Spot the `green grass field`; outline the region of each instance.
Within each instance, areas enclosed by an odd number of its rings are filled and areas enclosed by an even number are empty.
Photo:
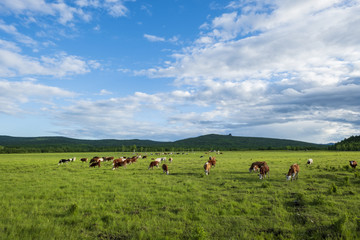
[[[89,164],[79,162],[81,157],[133,155],[129,153],[79,153],[47,154],[22,154],[0,155],[0,207],[0,239],[174,239],[360,239],[360,172],[349,167],[349,160],[359,161],[360,152],[351,152],[309,151],[305,152],[279,151],[246,151],[244,152],[226,152],[217,156],[217,165],[211,169],[210,175],[205,176],[203,166],[209,155],[203,152],[175,155],[173,163],[168,163],[170,175],[164,174],[160,168],[148,170],[150,159],[139,159],[137,163],[112,171],[112,162],[102,163],[101,168],[89,168]],[[257,174],[247,172],[252,161],[266,161],[270,168],[270,177],[260,181]],[[292,163],[298,163],[300,167],[299,180],[291,182],[285,180],[285,174]],[[77,161],[58,166],[58,161],[62,158],[68,158],[76,156]],[[309,157],[314,160],[313,166],[306,166],[306,161]]]

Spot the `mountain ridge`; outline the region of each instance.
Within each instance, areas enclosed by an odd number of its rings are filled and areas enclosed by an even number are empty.
[[[326,149],[328,145],[311,143],[293,140],[261,137],[247,137],[227,135],[210,134],[173,141],[159,141],[135,139],[122,140],[114,139],[107,139],[95,140],[70,138],[62,136],[19,137],[0,135],[0,145],[3,151],[11,149],[15,152],[57,152],[80,151],[130,151],[137,150],[172,151],[181,149],[194,150],[260,150],[285,149],[289,150],[310,149]]]

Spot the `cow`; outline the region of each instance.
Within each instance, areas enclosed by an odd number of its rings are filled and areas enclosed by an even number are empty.
[[[71,160],[69,161],[74,162],[76,159],[76,157],[74,157],[69,159]]]
[[[214,165],[214,168],[216,164],[216,160],[215,157],[209,157],[209,159],[208,163],[212,164],[211,165],[212,168]]]
[[[258,170],[262,165],[266,165],[268,164],[264,161],[260,161],[256,162],[253,162],[250,167],[249,169],[249,173],[251,173],[253,170],[254,172],[258,171]]]
[[[173,158],[171,156],[169,159],[170,164],[173,160]]]
[[[96,162],[100,161],[100,162],[104,161],[104,159],[100,157],[94,156],[96,157],[93,157],[90,161],[90,163]]]
[[[313,158],[312,160],[311,158],[307,160],[307,165],[311,165],[313,162]]]
[[[211,163],[207,162],[204,164],[204,166],[205,174],[208,175],[209,175],[211,167]]]
[[[119,159],[115,159],[113,162],[113,166],[112,170],[114,170],[120,166],[124,166],[122,167],[126,168],[127,163],[125,160],[124,162],[122,158]]]
[[[294,163],[296,164],[291,165],[287,174],[286,177],[287,180],[292,180],[290,181],[298,179],[298,174],[300,169],[298,164]]]
[[[104,161],[113,161],[114,159],[114,157],[103,157]]]
[[[355,169],[357,165],[357,162],[355,161],[349,161],[351,167]]]
[[[101,162],[102,161],[98,160],[95,162],[90,163],[89,167],[94,167],[94,169],[96,165],[97,166],[100,168]]]
[[[260,168],[260,172],[259,177],[260,180],[265,178],[267,174],[269,178],[269,166],[267,164],[263,164]]]
[[[153,169],[153,167],[156,167],[154,166],[159,167],[159,162],[157,161],[152,161],[152,163],[151,161],[148,169],[151,169],[149,168]]]
[[[154,159],[153,158],[151,159],[159,163],[160,162],[162,161],[162,158],[158,158]]]
[[[134,156],[130,159],[131,163],[133,163],[137,162],[138,157],[136,156]]]
[[[162,165],[163,172],[167,174],[168,176],[169,174],[168,166],[165,164]]]
[[[70,162],[70,159],[61,159],[58,164],[59,166],[61,164]]]
[[[81,162],[87,162],[88,160],[88,158],[81,158]]]

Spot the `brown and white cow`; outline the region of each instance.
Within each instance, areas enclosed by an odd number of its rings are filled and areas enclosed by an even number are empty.
[[[162,165],[163,172],[167,174],[168,176],[169,173],[168,166],[165,164]]]
[[[262,167],[260,166],[266,165],[268,164],[264,161],[256,161],[258,162],[253,162],[250,167],[249,169],[249,173],[253,172],[252,171],[256,172]]]
[[[114,159],[114,157],[103,157],[104,161],[113,161]]]
[[[94,156],[96,157],[93,157],[90,161],[90,163],[96,162],[100,161],[100,162],[104,161],[104,159],[100,157]]]
[[[286,177],[287,180],[292,180],[290,181],[298,179],[298,174],[300,170],[299,165],[295,163],[296,164],[291,165],[287,174]]]
[[[260,167],[260,170],[259,179],[264,179],[266,176],[266,174],[269,178],[269,167],[266,163]]]
[[[355,161],[349,161],[351,167],[355,169],[357,165],[357,162]]]
[[[127,162],[123,160],[125,159],[120,158],[118,159],[114,159],[113,163],[113,167],[112,170],[114,170],[119,167],[122,166],[125,168],[126,168]]]
[[[169,159],[170,164],[173,160],[173,158],[171,156]]]
[[[208,162],[211,164],[211,168],[213,165],[215,168],[216,163],[216,159],[217,158],[210,156]]]
[[[209,175],[211,167],[211,163],[207,162],[204,164],[204,166],[205,174],[208,175]]]
[[[152,161],[152,163],[151,161],[148,169],[151,169],[149,168],[153,169],[153,167],[156,167],[154,166],[159,167],[159,162],[157,161]]]

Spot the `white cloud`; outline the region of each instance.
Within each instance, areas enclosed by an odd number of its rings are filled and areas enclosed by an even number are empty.
[[[38,103],[45,104],[47,105],[52,104],[52,99],[59,97],[66,98],[70,98],[76,96],[76,94],[62,89],[57,87],[48,86],[41,84],[37,83],[32,79],[28,81],[14,81],[0,80],[0,113],[5,114],[11,115],[15,115],[19,113],[23,113],[32,114],[32,108],[29,108],[29,105],[25,105],[23,104]]]
[[[46,56],[42,56],[40,59],[23,55],[17,52],[14,52],[7,49],[0,49],[0,76],[5,77],[9,77],[29,75],[45,75],[62,77],[64,76],[76,74],[83,74],[89,72],[92,67],[99,66],[92,61],[87,62],[77,56],[73,56],[69,55],[63,53],[55,56],[50,57]]]
[[[140,71],[136,74],[146,74],[150,77],[170,77],[175,78],[176,87],[189,87],[197,90],[192,92],[181,90],[174,91],[174,96],[182,97],[183,105],[194,103],[201,108],[196,111],[189,112],[181,117],[177,114],[172,113],[172,122],[182,123],[195,129],[206,128],[216,130],[227,129],[233,133],[263,136],[281,136],[314,142],[327,142],[326,138],[333,139],[330,128],[339,129],[338,139],[357,132],[360,125],[360,109],[355,102],[360,102],[360,43],[355,40],[360,38],[359,26],[360,22],[360,3],[356,1],[337,1],[284,1],[268,2],[254,1],[250,4],[243,1],[233,1],[227,7],[236,11],[223,14],[207,23],[200,36],[192,45],[173,55],[174,59],[172,63],[167,62],[162,66]],[[203,119],[206,115],[217,116],[219,121],[197,121],[194,119]],[[190,96],[183,97],[185,93],[191,93]],[[301,122],[308,123],[299,127]],[[316,127],[317,131],[312,130]]]
[[[78,0],[73,3],[70,2],[66,3],[65,1],[47,2],[43,0],[2,0],[0,3],[0,10],[9,13],[13,13],[16,15],[24,15],[29,16],[35,23],[37,18],[43,16],[51,16],[56,17],[59,23],[64,25],[68,25],[72,26],[74,21],[78,17],[85,21],[90,21],[92,17],[90,11],[87,11],[88,8],[103,9],[107,10],[110,15],[114,17],[121,17],[126,16],[129,10],[124,4],[123,1],[117,0]]]
[[[144,37],[148,40],[152,42],[161,42],[165,41],[165,38],[156,36],[155,35],[145,34],[144,33]]]

